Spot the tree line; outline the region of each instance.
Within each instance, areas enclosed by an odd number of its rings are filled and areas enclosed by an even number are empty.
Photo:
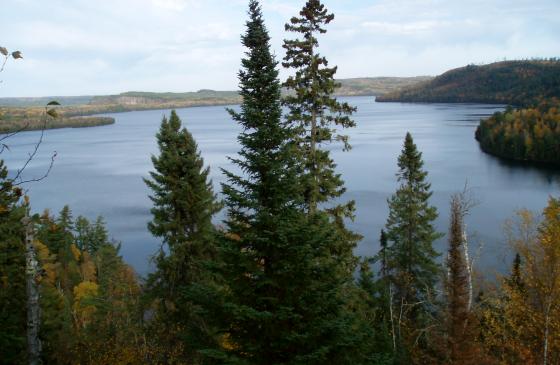
[[[543,99],[537,106],[520,109],[508,108],[503,112],[498,112],[488,119],[482,120],[476,132],[476,138],[479,142],[482,149],[487,152],[501,157],[516,160],[543,163],[560,166],[560,99]]]
[[[560,98],[560,61],[556,58],[544,59],[505,61],[484,65],[469,65],[448,71],[430,81],[379,96],[376,101],[465,103],[485,103],[514,105],[520,107],[527,107],[537,105],[542,99]]]
[[[39,337],[40,363],[73,364],[379,364],[557,364],[560,360],[560,200],[551,198],[541,218],[523,210],[508,226],[508,237],[516,255],[509,275],[481,284],[475,273],[464,222],[471,206],[465,193],[451,197],[447,253],[443,259],[432,245],[443,236],[433,225],[439,213],[431,203],[432,190],[422,157],[411,135],[407,134],[397,163],[396,191],[388,200],[389,214],[380,238],[380,250],[374,257],[359,258],[352,252],[361,237],[346,226],[354,215],[354,201],[344,201],[345,184],[327,147],[337,143],[347,150],[352,149],[344,130],[355,126],[352,116],[355,108],[334,98],[336,69],[318,52],[319,40],[334,17],[319,0],[309,0],[285,27],[294,37],[283,42],[287,53],[281,65],[293,72],[285,83],[279,81],[279,65],[270,48],[270,39],[258,0],[250,0],[246,30],[241,39],[246,50],[238,76],[242,101],[240,111],[230,110],[231,118],[242,126],[239,154],[230,158],[237,171],[224,170],[223,201],[218,199],[196,142],[174,110],[163,119],[156,137],[160,153],[152,157],[153,170],[145,180],[153,203],[148,230],[163,243],[154,257],[155,271],[141,282],[119,255],[119,244],[110,240],[102,219],[91,222],[82,217],[74,219],[68,206],[55,217],[48,212],[29,217],[29,202],[19,187],[13,185],[3,164],[0,173],[0,364],[31,363],[27,309],[25,243],[31,240],[41,271],[37,278],[40,314]],[[214,225],[212,219],[223,208],[228,215],[222,225]],[[287,97],[281,97],[282,86],[290,91]]]

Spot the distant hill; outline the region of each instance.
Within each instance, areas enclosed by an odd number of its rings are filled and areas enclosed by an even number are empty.
[[[341,87],[336,91],[336,95],[341,96],[377,96],[396,91],[403,88],[408,87],[424,82],[432,80],[434,78],[430,76],[420,76],[416,77],[376,77],[360,78],[342,79],[337,81],[341,83]]]
[[[472,65],[451,70],[431,80],[397,91],[389,93],[377,98],[377,101],[384,102],[396,101],[401,102],[432,102],[455,103],[459,102],[498,103],[522,106],[535,105],[544,98],[560,97],[560,60],[511,61],[499,62],[480,66]]]
[[[43,124],[44,108],[47,103],[53,100],[58,101],[62,106],[57,108],[60,116],[58,120],[49,122],[48,128],[77,127],[104,125],[114,121],[110,118],[98,117],[84,117],[101,114],[132,111],[162,109],[175,109],[199,106],[213,106],[238,104],[242,101],[237,91],[217,91],[204,89],[194,92],[173,93],[169,92],[161,93],[132,91],[115,95],[93,96],[38,97],[0,98],[0,134],[21,129],[29,130],[41,128]],[[408,87],[431,79],[428,77],[411,77],[407,78],[389,77],[378,77],[374,78],[360,78],[339,80],[341,86],[337,91],[337,96],[380,95],[386,92],[391,92],[403,87]]]
[[[117,104],[127,106],[151,104],[160,104],[164,105],[169,104],[177,105],[178,108],[182,105],[188,106],[199,103],[205,105],[213,103],[220,104],[234,104],[240,102],[240,97],[236,91],[226,91],[200,90],[196,92],[173,93],[169,92],[162,93],[148,92],[127,92],[116,95],[102,96],[96,96],[91,99],[89,105],[98,105]]]
[[[104,105],[109,106],[106,111],[125,111],[139,109],[144,109],[148,106],[155,108],[176,108],[200,105],[214,105],[235,104],[241,102],[237,91],[217,91],[204,89],[194,92],[183,92],[179,93],[165,92],[161,93],[132,91],[114,95],[92,96],[64,96],[42,97],[14,97],[0,98],[0,107],[42,107],[52,100],[57,100],[65,107],[85,107],[89,110],[97,110],[99,106]],[[394,91],[404,87],[408,87],[433,78],[425,76],[417,77],[381,77],[345,79],[337,80],[342,84],[336,94],[340,96],[355,96],[362,95],[375,96]]]
[[[68,106],[84,105],[89,103],[95,96],[49,96],[45,97],[0,97],[0,107],[16,107],[20,108],[33,107],[40,107],[45,106],[49,101],[56,100],[63,105]]]

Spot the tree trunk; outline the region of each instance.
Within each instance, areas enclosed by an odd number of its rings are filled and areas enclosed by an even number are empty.
[[[468,311],[470,312],[472,307],[473,299],[473,290],[472,267],[472,263],[469,254],[469,248],[467,236],[467,231],[466,226],[463,229],[463,244],[464,256],[467,272],[468,297]]]
[[[36,256],[35,248],[33,244],[34,238],[33,225],[27,213],[23,220],[26,232],[25,236],[26,252],[26,280],[27,302],[27,334],[28,356],[28,361],[29,365],[40,365],[42,362],[40,357],[41,349],[41,343],[39,338],[40,316],[38,279],[39,273],[39,265]]]
[[[551,301],[550,301],[547,307],[545,317],[545,325],[544,338],[543,353],[544,351],[543,365],[547,365],[548,363],[548,348],[549,336],[550,316],[550,312],[552,304]]]
[[[317,205],[317,197],[319,189],[318,186],[317,165],[316,154],[317,115],[314,109],[312,113],[311,128],[311,142],[310,140],[311,166],[312,184],[310,196],[309,208],[309,212],[312,216],[316,211]]]
[[[393,305],[393,301],[392,284],[389,284],[389,307],[391,322],[391,331],[393,346],[393,352],[396,353],[396,336],[394,320]]]

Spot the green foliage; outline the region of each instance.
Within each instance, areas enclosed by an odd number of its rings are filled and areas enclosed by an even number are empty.
[[[13,186],[8,177],[8,171],[2,160],[0,160],[0,364],[21,364],[26,363],[25,351],[26,347],[26,292],[25,261],[24,228],[21,221],[24,215],[24,209],[19,203],[21,191]]]
[[[353,286],[347,251],[335,249],[342,247],[345,239],[338,228],[324,212],[307,215],[299,167],[299,156],[293,142],[297,132],[290,121],[286,122],[282,119],[277,64],[270,51],[269,39],[258,2],[251,0],[246,32],[241,39],[247,50],[239,76],[243,104],[239,113],[231,112],[234,119],[242,125],[243,131],[238,138],[242,147],[238,158],[231,159],[243,171],[243,175],[225,172],[229,181],[222,186],[228,210],[227,229],[220,241],[222,263],[221,272],[228,288],[223,310],[227,331],[225,351],[217,355],[231,364],[314,364],[335,363],[339,364],[360,363],[367,357],[359,346],[366,346],[365,332],[356,318],[347,308],[346,294]]]
[[[43,272],[40,283],[40,302],[42,314],[41,332],[40,334],[43,346],[43,359],[45,363],[68,364],[95,364],[140,362],[141,355],[145,354],[145,345],[139,342],[142,331],[142,315],[140,309],[140,286],[135,274],[119,255],[119,247],[109,242],[106,229],[102,218],[98,218],[94,224],[83,217],[78,217],[75,224],[70,210],[66,205],[57,217],[52,217],[46,212],[39,221],[38,234],[45,242],[36,241],[35,246]]]
[[[502,112],[498,112],[486,120],[482,120],[476,132],[476,138],[485,152],[505,158],[515,160],[543,163],[560,166],[560,99],[544,100],[536,107],[515,110],[511,107]]]
[[[163,118],[157,137],[160,155],[151,157],[155,171],[150,172],[151,179],[144,180],[152,192],[150,198],[155,205],[152,209],[153,219],[148,226],[149,230],[157,237],[161,237],[171,251],[186,242],[193,241],[192,245],[201,245],[192,250],[208,250],[212,247],[206,247],[195,240],[207,237],[213,230],[211,222],[212,215],[219,210],[219,204],[215,204],[215,196],[212,190],[212,184],[208,180],[209,168],[205,168],[197,146],[192,136],[186,129],[181,127],[181,121],[175,111],[171,111],[171,119]]]
[[[417,332],[428,326],[431,315],[435,309],[435,288],[441,270],[435,260],[439,255],[433,248],[433,242],[442,236],[434,230],[433,223],[437,217],[437,209],[428,203],[432,194],[430,184],[426,181],[427,173],[423,169],[422,155],[417,149],[411,135],[407,133],[402,151],[398,161],[399,171],[396,176],[400,186],[388,201],[389,207],[389,215],[386,225],[387,246],[382,245],[381,259],[386,261],[385,266],[386,278],[389,282],[391,312],[389,316],[395,324],[393,330],[397,339],[397,359],[404,362],[419,343],[416,339],[423,332]]]
[[[156,305],[155,317],[152,323],[158,336],[154,336],[157,343],[167,353],[161,361],[173,354],[175,361],[197,363],[201,362],[198,350],[217,344],[209,318],[204,317],[200,305],[205,299],[203,293],[214,284],[204,265],[215,256],[214,229],[211,221],[212,217],[220,208],[212,189],[212,183],[208,180],[209,168],[204,168],[204,164],[192,135],[186,129],[181,127],[181,121],[174,110],[169,120],[164,116],[157,137],[160,155],[151,157],[155,171],[150,173],[151,179],[144,180],[152,192],[151,199],[154,205],[151,211],[154,219],[147,225],[153,235],[162,239],[167,251],[162,248],[155,259],[156,272],[149,276],[147,287],[147,296]]]
[[[362,320],[370,329],[373,333],[370,339],[370,350],[372,358],[374,364],[394,364],[394,359],[393,330],[390,315],[390,298],[389,283],[386,277],[380,276],[377,281],[371,267],[372,262],[377,262],[377,257],[372,259],[368,258],[364,258],[360,264],[358,282],[357,282],[359,290],[357,300],[359,300],[358,308],[358,313],[363,317]]]
[[[75,235],[76,245],[80,250],[88,252],[93,255],[96,251],[109,241],[108,234],[103,217],[99,216],[93,224],[88,221],[85,217],[80,216],[76,219],[75,228],[76,233]]]
[[[243,43],[247,50],[239,73],[240,93],[203,90],[193,94],[159,94],[135,92],[95,99],[92,106],[65,111],[65,116],[102,110],[125,110],[177,104],[222,103],[242,97],[241,111],[228,110],[241,127],[239,156],[230,160],[241,172],[224,171],[228,181],[222,185],[228,212],[225,228],[217,232],[211,220],[220,207],[193,137],[183,126],[175,111],[163,119],[157,138],[160,155],[151,157],[155,169],[145,181],[151,191],[153,219],[147,227],[163,244],[155,258],[156,270],[143,286],[119,253],[119,245],[110,241],[103,219],[74,218],[68,205],[55,217],[46,212],[34,217],[35,247],[42,270],[40,278],[41,334],[45,364],[401,364],[426,363],[489,364],[557,362],[560,345],[560,201],[551,198],[540,226],[525,212],[514,247],[518,253],[510,276],[499,283],[498,295],[480,296],[478,306],[471,307],[469,281],[463,249],[463,203],[453,199],[446,277],[443,281],[433,244],[441,235],[432,227],[438,211],[429,203],[432,194],[421,155],[409,133],[398,161],[398,190],[388,201],[390,211],[385,229],[381,233],[379,254],[362,260],[355,280],[357,260],[352,251],[359,237],[345,228],[345,219],[352,218],[355,202],[339,205],[333,202],[346,191],[326,146],[339,140],[349,149],[348,139],[335,130],[354,126],[351,106],[336,101],[336,67],[329,68],[327,60],[317,53],[318,37],[335,18],[319,0],[308,0],[300,13],[285,28],[302,38],[285,41],[285,64],[294,74],[286,80],[288,116],[282,116],[281,82],[258,0],[251,0]],[[558,60],[505,63],[451,71],[416,89],[401,93],[399,97],[432,100],[525,103],[558,93]],[[13,186],[5,166],[0,160],[0,364],[26,364],[26,311],[24,234],[21,220],[29,204],[20,204],[21,190]],[[483,123],[476,134],[485,150],[513,158],[557,163],[560,123],[556,98],[530,109],[498,113]],[[5,60],[22,58],[20,53],[0,47]],[[57,102],[47,103],[46,116],[56,116]],[[365,93],[362,80],[344,86]],[[435,291],[440,283],[445,290],[444,298],[436,298]],[[380,267],[377,276],[372,265]]]
[[[310,213],[314,213],[319,205],[341,196],[345,191],[341,176],[335,172],[336,165],[330,156],[330,152],[324,148],[324,144],[330,144],[336,141],[343,141],[345,151],[350,149],[347,136],[336,134],[333,127],[350,128],[356,125],[350,116],[356,109],[348,104],[339,102],[332,96],[339,85],[334,78],[338,67],[328,67],[328,60],[316,52],[319,45],[317,36],[326,33],[325,26],[332,22],[334,17],[319,0],[312,0],[307,2],[300,12],[300,17],[293,17],[285,27],[287,31],[300,34],[301,38],[285,40],[283,46],[286,51],[283,66],[294,71],[295,75],[289,77],[284,84],[289,93],[284,99],[284,104],[290,109],[286,119],[298,128],[297,144],[304,174],[302,180],[306,202]],[[351,217],[354,210],[354,201],[332,209],[333,214],[338,217]]]
[[[429,307],[428,299],[434,295],[434,287],[438,279],[440,268],[435,259],[439,256],[433,248],[433,242],[443,235],[436,232],[433,223],[437,217],[437,211],[435,207],[429,205],[429,200],[432,194],[431,190],[431,184],[426,181],[427,173],[423,169],[422,153],[417,150],[411,135],[407,133],[403,149],[398,161],[399,171],[397,175],[397,180],[400,184],[398,190],[389,200],[389,215],[386,225],[386,233],[389,244],[387,248],[387,270],[396,289],[396,299],[399,303],[402,299],[407,303],[423,302],[420,306],[425,308]]]
[[[524,106],[533,105],[543,98],[560,97],[560,62],[557,58],[548,60],[512,61],[499,62],[481,66],[472,65],[448,71],[432,80],[392,93],[387,94],[377,98],[377,101],[422,102],[450,102],[498,103]]]

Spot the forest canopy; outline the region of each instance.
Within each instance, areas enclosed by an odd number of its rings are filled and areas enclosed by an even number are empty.
[[[560,97],[560,59],[548,59],[546,60],[524,60],[499,62],[481,66],[470,65],[448,71],[432,80],[379,97],[376,101],[387,102],[431,102],[454,103],[487,103],[506,104],[518,106],[528,106],[535,105],[544,98]]]
[[[555,99],[544,100],[537,106],[517,110],[510,107],[503,112],[497,112],[491,117],[481,122],[476,132],[476,138],[484,151],[500,157],[515,160],[537,162],[560,166],[560,99]]]

